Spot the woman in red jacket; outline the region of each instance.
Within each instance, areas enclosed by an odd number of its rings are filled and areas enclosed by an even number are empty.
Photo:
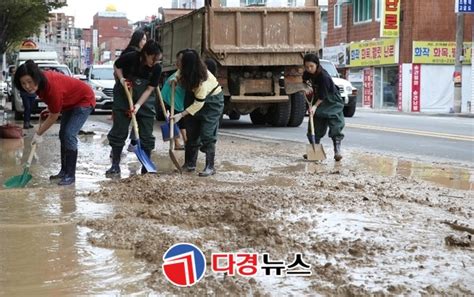
[[[61,171],[56,175],[50,176],[50,180],[60,179],[58,185],[69,185],[75,182],[75,176],[77,157],[78,153],[77,146],[78,143],[77,136],[81,128],[96,105],[95,96],[93,91],[90,86],[79,80],[54,71],[41,71],[38,67],[32,60],[28,60],[17,69],[14,78],[14,84],[20,91],[24,91],[31,94],[36,93],[40,98],[48,107],[48,116],[37,130],[32,139],[32,144],[38,143],[42,143],[42,136],[57,120],[61,114],[61,118],[59,135],[61,146]]]

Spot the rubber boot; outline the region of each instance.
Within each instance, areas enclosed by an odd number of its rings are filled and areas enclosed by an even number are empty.
[[[59,173],[55,175],[52,175],[48,178],[51,180],[61,179],[66,173],[66,158],[65,147],[63,146],[62,145],[60,150],[61,162],[61,168]]]
[[[206,165],[203,171],[199,173],[199,176],[204,177],[205,177],[216,174],[215,173],[214,164],[215,153],[213,152],[206,152]]]
[[[151,160],[151,150],[147,149],[143,149],[143,150],[150,160]],[[148,172],[145,167],[146,166],[142,166],[141,170],[141,174],[144,174],[148,173]]]
[[[341,140],[339,139],[333,138],[334,152],[334,158],[336,162],[340,161],[343,158],[341,152],[341,147],[340,149],[341,144]]]
[[[185,162],[182,167],[182,170],[188,172],[194,172],[196,168],[196,166],[198,155],[199,149],[194,147],[190,147],[186,145],[185,146]]]
[[[69,185],[75,183],[75,177],[76,167],[78,152],[77,150],[67,150],[66,148],[65,152],[66,166],[66,173],[61,179],[58,184],[58,185],[62,186]]]
[[[29,129],[35,127],[29,123],[31,122],[29,121],[25,121],[23,125],[24,130],[25,129]]]
[[[124,147],[112,147],[112,166],[106,172],[106,176],[108,176],[119,175],[121,171],[120,167],[121,155],[123,148]]]
[[[307,134],[307,137],[310,144],[313,144],[312,137],[312,136]],[[314,143],[316,144],[320,144],[320,139],[316,138],[315,137],[315,141]],[[304,154],[303,157],[305,159],[307,159],[307,154]]]

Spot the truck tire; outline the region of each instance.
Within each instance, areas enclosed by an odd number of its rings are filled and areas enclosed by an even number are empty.
[[[229,113],[228,116],[230,120],[239,120],[241,115],[237,112],[235,111],[233,111]]]
[[[266,115],[266,119],[269,124],[276,127],[286,127],[289,121],[291,112],[291,102],[289,99],[287,102],[277,103],[273,104],[268,111]]]
[[[343,113],[345,118],[346,117],[353,117],[354,113],[355,115],[356,107],[356,103],[355,101],[352,103],[347,104],[349,105],[344,106]]]
[[[265,115],[260,112],[260,109],[256,109],[250,113],[250,117],[253,124],[256,125],[265,125],[266,123]]]
[[[289,96],[291,103],[291,109],[290,118],[288,122],[288,127],[296,127],[300,126],[304,119],[304,118],[306,111],[306,102],[304,96],[305,96],[303,92],[299,92],[289,95]]]

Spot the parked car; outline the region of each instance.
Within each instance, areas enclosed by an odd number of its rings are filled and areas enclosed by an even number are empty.
[[[15,120],[23,120],[23,115],[24,109],[21,97],[20,92],[17,88],[13,87],[12,90],[12,108],[14,112],[15,116]],[[68,76],[72,76],[71,72],[67,65],[61,64],[55,64],[39,63],[38,66],[41,70],[46,71],[48,70],[60,72]],[[47,107],[45,103],[39,100],[35,100],[35,103],[32,109],[32,114],[36,114],[40,112]]]
[[[96,109],[107,110],[111,110],[113,101],[113,90],[115,82],[113,65],[93,65],[85,70],[86,81],[90,84],[96,95]]]
[[[348,81],[340,77],[340,76],[336,68],[332,62],[327,60],[320,60],[321,65],[331,76],[333,80],[335,85],[338,86],[340,94],[345,104],[343,112],[345,117],[352,117],[355,113],[356,109],[357,93],[357,89]]]

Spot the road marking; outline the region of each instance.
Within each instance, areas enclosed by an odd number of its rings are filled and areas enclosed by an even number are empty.
[[[443,133],[427,131],[408,129],[397,128],[383,127],[379,127],[367,125],[357,124],[346,124],[346,127],[351,128],[382,131],[389,132],[405,134],[431,137],[447,139],[453,140],[468,141],[474,142],[474,136],[462,135]]]

